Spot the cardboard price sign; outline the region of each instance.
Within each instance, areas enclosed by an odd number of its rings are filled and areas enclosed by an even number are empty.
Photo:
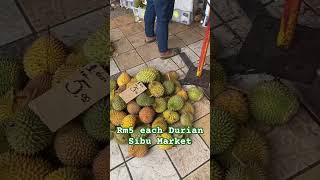
[[[132,100],[142,93],[146,90],[147,90],[146,86],[141,82],[138,82],[132,85],[127,89],[118,95],[127,103],[130,102]]]
[[[109,90],[109,76],[107,72],[98,64],[94,63],[90,63],[78,71],[74,73],[66,80],[57,86],[51,89],[39,97],[30,102],[29,106],[41,119],[49,128],[53,132],[61,127],[79,115],[108,94]]]

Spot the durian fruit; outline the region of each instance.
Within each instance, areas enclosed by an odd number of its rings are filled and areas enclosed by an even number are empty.
[[[216,180],[222,180],[223,172],[223,171],[220,165],[219,165],[214,159],[210,161],[210,172],[211,176],[210,174],[211,179]]]
[[[267,143],[264,137],[263,137],[255,131],[247,128],[241,128],[239,131],[238,139],[237,139],[232,148],[229,149],[217,157],[220,161],[224,167],[229,167],[233,165],[240,164],[242,164],[250,162],[256,162],[262,165],[262,166],[266,166],[268,164],[269,158],[269,152],[268,148]]]
[[[283,85],[277,81],[268,81],[264,82],[259,82],[249,93],[249,104],[250,110],[254,118],[258,121],[260,121],[270,125],[278,125],[283,124],[289,121],[297,112],[299,108],[299,102],[296,96],[293,92],[289,90],[289,88]]]
[[[36,157],[32,157],[24,155],[15,154],[11,152],[6,152],[8,153],[4,153],[0,154],[0,179],[3,180],[43,180],[47,174],[49,174],[53,169],[50,163],[40,158]]]
[[[166,98],[155,98],[155,103],[154,101],[153,107],[155,111],[155,112],[160,113],[164,112],[167,108],[167,103],[165,99]]]
[[[231,167],[227,172],[226,175],[225,180],[263,180],[267,180],[267,176],[265,171],[262,167],[255,163],[249,163],[248,165],[236,166]]]
[[[189,88],[187,92],[188,92],[188,96],[191,101],[195,102],[200,101],[203,97],[204,96],[203,91],[200,87],[192,86],[194,87]]]
[[[128,115],[125,117],[124,118],[122,121],[121,126],[123,128],[130,128],[130,127],[134,128],[136,124],[137,118],[133,115],[129,114],[131,115]]]
[[[133,115],[137,115],[141,109],[141,107],[134,101],[132,101],[127,104],[127,109],[128,113]]]
[[[54,147],[56,155],[63,164],[67,166],[79,167],[83,167],[91,164],[98,152],[98,148],[97,141],[86,133],[85,129],[78,123],[73,121],[63,127],[57,131],[56,136],[54,140]]]
[[[118,86],[117,85],[117,81],[113,79],[110,79],[110,92],[115,91],[116,90]]]
[[[234,142],[236,135],[236,126],[234,121],[230,115],[230,114],[218,108],[213,108],[212,112],[211,113],[211,126],[210,130],[211,140],[213,144],[213,150],[210,151],[213,155],[222,153],[232,146]]]
[[[141,109],[139,113],[139,117],[142,122],[145,123],[150,123],[154,120],[155,112],[153,109],[154,108],[149,107],[145,107]]]
[[[141,137],[142,138],[146,138],[150,135],[146,133],[143,134],[139,131],[144,128],[149,128],[149,125],[145,124],[144,124],[140,126],[138,126],[138,127],[134,129],[133,134],[132,132],[131,137],[136,139]]]
[[[32,110],[26,107],[17,112],[12,118],[6,128],[6,133],[9,144],[12,149],[16,152],[26,154],[34,154],[39,152],[43,150],[50,145],[52,138],[53,134],[49,129]]]
[[[94,180],[105,180],[109,177],[110,161],[109,163],[110,157],[109,158],[110,147],[107,146],[101,151],[99,153],[95,159],[94,159],[92,167],[92,171],[94,176]]]
[[[62,167],[64,168],[60,168],[48,174],[44,179],[45,180],[86,180],[86,177],[84,172],[83,172],[79,169],[71,167]]]
[[[229,89],[223,92],[214,99],[214,106],[218,107],[229,113],[230,113],[233,119],[238,120],[235,122],[240,123],[246,123],[249,117],[248,102],[246,96],[238,90]]]
[[[88,134],[97,140],[100,141],[106,142],[108,139],[108,133],[109,129],[107,120],[109,119],[109,114],[107,108],[107,103],[106,99],[102,99],[91,107],[85,112],[81,115],[81,119],[82,123]]]
[[[211,85],[213,89],[213,97],[215,97],[221,93],[225,90],[226,83],[226,75],[224,70],[220,63],[215,62],[213,65],[212,72],[213,79],[212,80],[212,85]]]
[[[144,92],[140,94],[136,99],[137,104],[140,106],[152,106],[154,103],[155,99],[149,95],[148,94],[147,92]]]
[[[181,114],[180,119],[181,125],[187,127],[191,127],[192,125],[193,119],[193,115],[189,113],[183,113],[185,114]]]
[[[88,64],[88,62],[81,49],[81,51],[80,51],[79,49],[80,52],[75,51],[67,56],[65,64],[67,65],[79,67],[82,67]]]
[[[136,79],[137,78],[131,78],[131,79],[126,85],[127,90],[130,86],[131,86],[138,82]]]
[[[165,79],[168,80],[178,80],[179,78],[179,76],[177,72],[175,71],[170,71],[166,73],[165,74]]]
[[[185,102],[186,101],[188,100],[188,94],[186,90],[185,92],[185,90],[181,88],[177,88],[176,91],[176,95],[177,95],[183,98]]]
[[[112,103],[112,108],[115,110],[120,111],[124,110],[127,106],[125,102],[119,95],[117,95],[113,98]]]
[[[186,113],[194,114],[195,112],[195,110],[193,106],[190,102],[185,102],[184,105],[180,111],[179,111],[181,114]]]
[[[126,72],[122,72],[118,78],[117,77],[117,82],[118,86],[123,86],[127,85],[130,81],[131,80],[131,76]]]
[[[156,80],[157,78],[157,72],[152,68],[148,67],[146,68],[145,68],[138,72],[135,77],[138,82],[147,83],[149,83]]]
[[[0,96],[2,96],[12,88],[15,89],[21,89],[24,84],[25,79],[26,81],[26,76],[23,70],[23,65],[19,62],[16,60],[12,59],[0,58],[0,75],[1,73],[0,80]]]
[[[134,7],[136,7],[134,8],[143,7],[143,5],[142,0],[134,0]]]
[[[144,144],[139,144],[141,145],[129,145],[128,150],[128,152],[129,156],[141,158],[145,156],[148,152],[149,148],[148,150],[148,145]]]
[[[127,114],[123,111],[110,110],[110,119],[111,123],[115,126],[120,126],[122,122],[122,121]]]
[[[165,90],[163,86],[160,82],[156,81],[151,81],[153,82],[149,83],[148,88],[150,92],[153,97],[160,97],[164,95]]]
[[[183,98],[177,95],[173,96],[168,100],[168,101],[167,105],[168,109],[173,111],[177,111],[181,110],[184,105],[184,101]]]
[[[115,133],[114,136],[115,141],[119,144],[127,144],[129,139],[129,134],[123,134]]]
[[[163,82],[163,85],[165,89],[165,94],[167,95],[171,95],[175,90],[175,83],[174,85],[173,81],[169,80],[167,80]]]
[[[46,73],[35,77],[34,79],[30,80],[20,93],[18,93],[18,96],[22,97],[26,97],[25,98],[26,101],[22,104],[26,104],[30,101],[38,97],[48,91],[51,87],[52,83],[52,79],[53,79],[52,75]]]
[[[0,97],[0,122],[2,123],[8,121],[13,115],[14,117],[15,110],[16,108],[14,92],[13,90],[9,90],[4,96]]]
[[[174,146],[170,144],[158,144],[158,147],[162,150],[168,150],[172,148]],[[162,134],[157,138],[168,139],[173,139],[172,135],[168,133],[164,133]]]
[[[9,151],[9,146],[6,135],[5,130],[5,125],[1,123],[0,124],[0,154],[5,152]]]
[[[173,124],[179,121],[180,117],[179,113],[175,112],[176,111],[167,110],[163,112],[163,116],[167,122],[169,124]]]
[[[48,37],[41,37],[34,41],[30,48],[28,49],[27,50],[24,56],[24,69],[28,77],[31,79],[35,78],[37,76],[41,75],[45,73],[53,74],[58,68],[60,66],[64,63],[65,63],[66,53],[63,43],[55,38],[51,36],[46,36]]]
[[[153,121],[152,126],[152,128],[154,128],[158,127],[162,129],[164,133],[165,132],[166,132],[168,127],[167,123],[163,117],[158,117]]]
[[[107,26],[107,24],[102,25],[97,31],[89,36],[87,40],[84,44],[83,47],[83,51],[86,57],[89,62],[95,62],[100,64],[104,66],[109,63],[111,52],[111,45],[109,32]]]
[[[79,69],[79,67],[71,65],[60,65],[62,66],[58,67],[53,76],[52,82],[52,86],[56,86],[60,84],[66,80],[74,73]]]

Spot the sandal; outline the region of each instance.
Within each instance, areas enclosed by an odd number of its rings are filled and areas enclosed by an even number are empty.
[[[145,42],[146,43],[151,43],[156,41],[156,37],[155,36],[153,37],[146,37]]]
[[[160,54],[160,58],[164,60],[165,59],[167,59],[177,55],[181,53],[179,52],[181,52],[179,48],[171,48],[173,49],[169,49],[167,52],[161,53]]]

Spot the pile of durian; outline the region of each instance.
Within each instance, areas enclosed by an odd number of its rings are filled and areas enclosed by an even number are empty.
[[[1,180],[59,180],[63,179],[74,180],[83,180],[87,179],[104,180],[109,176],[109,164],[108,160],[109,154],[108,138],[109,134],[109,126],[107,122],[108,114],[106,107],[106,98],[101,100],[69,123],[56,132],[52,132],[28,106],[28,102],[39,96],[53,87],[58,85],[74,72],[88,63],[95,62],[100,64],[107,69],[106,65],[109,60],[111,46],[109,42],[109,33],[105,24],[85,40],[77,43],[71,47],[68,47],[52,35],[44,36],[38,38],[28,47],[22,61],[9,58],[0,58],[0,177]]]
[[[171,139],[175,137],[180,138],[186,137],[188,134],[171,134],[167,131],[169,127],[191,128],[194,116],[195,110],[192,103],[199,101],[203,98],[204,94],[202,88],[192,85],[187,89],[180,84],[178,75],[174,70],[163,74],[154,67],[146,67],[141,70],[133,77],[126,72],[122,72],[117,79],[110,79],[110,98],[111,102],[110,111],[110,117],[111,137],[119,144],[127,144],[130,137],[135,139],[142,138],[146,138],[151,134],[143,134],[139,131],[143,128],[161,128],[163,132],[162,134],[157,134],[155,135],[165,139]],[[142,82],[148,89],[141,94],[140,94],[133,100],[127,103],[125,103],[119,94],[137,82]],[[146,144],[141,144],[137,145],[128,145],[128,155],[135,157],[144,157],[147,153],[150,146]],[[125,134],[121,133],[117,133],[116,127],[129,128],[134,128],[133,133],[129,133]],[[174,146],[170,144],[162,145],[159,144],[158,147],[163,150],[169,150]]]
[[[212,73],[214,78],[212,81],[213,92],[214,98],[212,102],[211,121],[211,174],[211,178],[217,180],[268,180],[267,171],[270,166],[269,162],[270,158],[269,145],[265,137],[259,131],[255,129],[253,123],[263,123],[270,126],[282,125],[288,122],[297,112],[299,108],[299,102],[294,92],[278,80],[262,81],[258,83],[248,91],[227,85],[227,80],[225,72],[223,68],[219,63],[214,63]]]

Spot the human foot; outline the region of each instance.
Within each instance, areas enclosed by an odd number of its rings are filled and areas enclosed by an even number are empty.
[[[178,55],[180,53],[180,49],[178,48],[172,48],[174,49],[170,49],[165,52],[161,53],[160,54],[160,58],[163,59],[167,59],[174,56]]]
[[[151,43],[155,41],[156,41],[156,37],[155,36],[153,37],[146,37],[145,42],[147,43]]]

